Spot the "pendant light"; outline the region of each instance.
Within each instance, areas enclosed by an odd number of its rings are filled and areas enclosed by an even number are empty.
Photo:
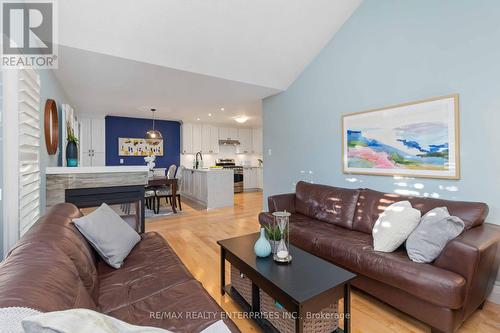
[[[145,135],[145,139],[162,139],[162,134],[157,130],[155,130],[155,113],[156,109],[154,108],[149,109],[151,110],[153,117],[153,128],[147,131]]]

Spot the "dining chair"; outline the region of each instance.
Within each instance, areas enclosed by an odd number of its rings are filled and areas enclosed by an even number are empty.
[[[160,208],[160,198],[164,197],[167,204],[174,205],[177,203],[173,202],[172,201],[172,189],[170,185],[166,186],[168,185],[157,188],[155,192],[155,199],[157,206],[155,211],[158,213]],[[169,179],[174,179],[177,170],[177,166],[173,163],[168,169],[167,171],[166,178]]]

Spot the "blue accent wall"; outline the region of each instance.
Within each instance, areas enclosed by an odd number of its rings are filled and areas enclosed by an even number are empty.
[[[500,153],[498,147],[500,140],[500,12],[500,1],[494,0],[464,1],[450,0],[365,0],[316,58],[287,90],[263,101],[264,149],[264,195],[294,191],[294,183],[300,179],[349,188],[367,187],[382,191],[442,198],[486,202],[490,208],[488,222],[500,225]],[[405,177],[401,179],[384,176],[350,175],[342,173],[341,154],[341,115],[434,97],[447,95],[452,93],[459,93],[461,157],[461,180],[448,180]]]
[[[106,166],[121,165],[145,165],[144,156],[118,156],[118,138],[122,137],[137,138],[143,138],[147,130],[152,127],[152,120],[148,119],[108,116],[105,119],[106,151]],[[167,168],[172,164],[179,166],[180,162],[180,123],[175,121],[155,120],[155,128],[161,132],[164,142],[164,156],[156,156],[156,167]],[[120,158],[123,158],[124,163],[120,164]]]

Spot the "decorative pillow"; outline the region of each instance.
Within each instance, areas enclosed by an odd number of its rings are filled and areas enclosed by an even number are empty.
[[[0,308],[0,332],[11,333],[24,333],[22,325],[22,320],[30,316],[41,313],[41,312],[30,308],[22,307],[9,307],[5,308]]]
[[[421,215],[420,211],[412,207],[409,201],[400,201],[389,206],[381,213],[374,226],[372,232],[374,243],[374,250],[384,252],[392,252],[397,249],[400,245],[404,243],[407,238],[419,223]]]
[[[446,207],[439,207],[431,210],[422,217],[420,223],[410,235],[406,242],[406,247],[409,258],[413,261],[421,263],[430,263],[436,259],[449,241],[457,237],[463,230],[465,226],[464,222],[458,217],[450,215]]]
[[[92,310],[84,309],[70,309],[70,310],[50,312],[47,313],[35,314],[28,317],[24,316],[22,322],[22,329],[19,323],[20,333],[79,333],[118,333],[170,333],[170,331],[164,329],[152,327],[132,325],[117,319]],[[229,333],[231,332],[223,321],[219,320],[199,333]]]
[[[114,333],[118,332],[123,333],[171,333],[169,331],[159,328],[132,325],[101,313],[86,309],[70,309],[70,310],[50,312],[36,315],[25,318],[21,323],[25,333],[86,333],[90,332],[95,333]]]
[[[72,220],[78,229],[97,251],[106,263],[115,268],[120,268],[124,260],[133,248],[140,240],[140,236],[110,207],[104,202],[100,207],[88,215],[78,218]]]

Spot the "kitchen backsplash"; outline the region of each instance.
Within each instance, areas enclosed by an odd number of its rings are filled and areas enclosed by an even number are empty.
[[[258,159],[262,159],[262,155],[254,154],[236,154],[234,146],[225,146],[221,145],[219,148],[219,154],[203,154],[203,166],[207,167],[215,165],[215,161],[218,159],[234,159],[237,165],[259,166]],[[193,165],[193,161],[196,155],[188,154],[181,154],[180,159],[181,165],[190,169]]]

